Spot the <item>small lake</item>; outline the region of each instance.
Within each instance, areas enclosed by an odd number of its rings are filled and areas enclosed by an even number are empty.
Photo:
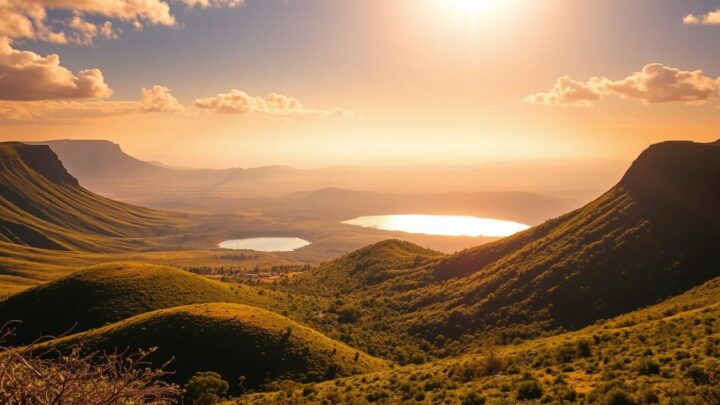
[[[282,252],[293,251],[310,244],[311,242],[298,238],[276,237],[264,237],[260,238],[252,238],[228,240],[224,241],[219,244],[219,247],[224,249],[241,250],[250,250],[266,252]]]
[[[480,236],[491,237],[505,237],[527,229],[528,225],[515,222],[495,219],[466,216],[432,215],[379,215],[375,216],[365,216],[345,221],[342,223],[390,231],[401,231],[411,233],[448,236],[467,236],[476,237]]]

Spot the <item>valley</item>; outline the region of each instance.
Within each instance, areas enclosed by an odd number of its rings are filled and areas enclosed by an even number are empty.
[[[15,331],[3,343],[17,351],[31,353],[110,352],[127,349],[150,349],[148,363],[173,370],[164,380],[181,386],[198,372],[213,371],[229,382],[228,403],[510,403],[520,401],[563,403],[663,403],[678,399],[691,403],[715,403],[720,397],[720,332],[717,328],[720,231],[720,182],[720,143],[666,142],[650,146],[635,161],[616,185],[589,204],[504,238],[449,237],[360,228],[339,223],[351,211],[360,212],[353,192],[326,190],[343,207],[341,195],[348,196],[347,205],[338,211],[321,210],[323,199],[310,193],[316,212],[269,214],[145,209],[111,200],[84,189],[48,147],[1,143],[3,225],[0,229],[0,323],[10,322]]]

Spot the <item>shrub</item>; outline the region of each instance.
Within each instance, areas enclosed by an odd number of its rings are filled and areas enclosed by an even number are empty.
[[[602,402],[602,404],[607,405],[634,405],[634,403],[628,394],[622,389],[618,387],[613,388],[604,395]]]
[[[354,323],[358,321],[361,315],[360,310],[352,306],[344,306],[338,310],[338,321],[341,323]]]
[[[592,347],[590,341],[584,339],[580,339],[582,340],[577,341],[576,345],[578,354],[582,357],[590,357],[592,354]]]
[[[640,361],[636,367],[639,374],[644,375],[654,375],[659,374],[660,370],[660,366],[653,359],[647,358]]]
[[[538,399],[542,397],[543,391],[542,387],[540,383],[536,381],[526,381],[519,384],[517,390],[516,395],[516,399],[521,400],[527,400]]]
[[[686,372],[685,371],[685,376],[691,378],[695,384],[699,385],[704,384],[709,384],[709,378],[707,374],[703,368],[699,366],[695,365],[688,368]]]
[[[461,404],[463,405],[484,405],[486,401],[484,397],[480,395],[476,392],[470,392],[466,394],[462,397]]]
[[[192,404],[201,405],[211,405],[220,402],[227,393],[229,385],[218,373],[211,371],[197,372],[188,382],[185,386],[186,396]]]
[[[171,404],[176,403],[180,388],[158,380],[167,373],[161,370],[151,369],[145,359],[149,352],[141,352],[127,356],[119,355],[81,354],[81,349],[76,349],[68,354],[47,353],[44,357],[18,351],[8,351],[3,348],[0,353],[0,397],[1,404],[138,404],[142,403]]]

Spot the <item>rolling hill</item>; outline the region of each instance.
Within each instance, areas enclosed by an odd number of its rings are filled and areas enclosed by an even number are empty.
[[[574,403],[629,404],[677,403],[688,404],[717,404],[720,400],[720,278],[715,278],[680,295],[651,306],[604,321],[574,332],[498,346],[489,343],[475,353],[461,355],[457,357],[314,384],[297,385],[290,390],[247,395],[236,403],[268,404],[275,403],[363,403],[367,402],[394,403],[408,402],[480,404],[489,403]]]
[[[259,289],[249,286],[239,286],[231,288],[228,284],[215,281],[173,267],[126,262],[98,265],[34,287],[0,300],[0,325],[12,320],[19,320],[23,323],[17,328],[16,335],[7,342],[14,345],[30,343],[44,335],[58,335],[68,332],[77,333],[118,321],[146,312],[183,305],[218,302],[241,303],[272,307],[282,302],[282,298],[272,296],[270,291],[258,293]]]
[[[503,342],[581,328],[601,319],[615,316],[681,293],[720,274],[720,216],[716,213],[720,204],[720,143],[666,142],[652,146],[640,155],[618,184],[599,198],[584,207],[515,236],[442,258],[428,259],[420,257],[416,264],[377,255],[398,255],[380,245],[363,250],[363,259],[389,264],[373,268],[374,274],[399,274],[371,284],[360,285],[350,277],[358,263],[343,258],[287,282],[289,288],[326,296],[342,296],[344,303],[358,308],[358,320],[343,339],[374,354],[378,350],[401,361],[411,361],[400,347],[441,357],[456,354],[486,339]],[[316,324],[332,337],[337,326]],[[410,253],[421,248],[405,246]]]
[[[92,193],[80,186],[77,180],[67,172],[55,154],[46,146],[27,145],[13,142],[0,143],[0,241],[48,249],[63,250],[99,250],[126,249],[147,244],[141,238],[156,237],[175,231],[184,220],[178,215],[158,212],[113,201]]]
[[[275,313],[246,305],[221,303],[212,303],[177,307],[146,313],[103,327],[36,346],[38,350],[53,349],[64,350],[81,344],[85,351],[109,351],[139,348],[159,348],[151,356],[151,360],[157,367],[174,358],[169,368],[175,372],[169,379],[183,384],[196,371],[214,370],[235,386],[239,376],[246,376],[245,389],[256,389],[273,380],[292,380],[300,382],[318,381],[355,374],[382,370],[388,368],[385,362],[330,339],[311,329]]]

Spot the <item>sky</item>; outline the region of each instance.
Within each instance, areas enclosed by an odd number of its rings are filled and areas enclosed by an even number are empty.
[[[720,0],[231,0],[0,0],[0,140],[107,139],[118,143],[133,156],[174,165],[201,167],[244,167],[278,164],[306,167],[337,165],[473,165],[488,161],[539,159],[631,159],[650,144],[671,139],[714,141],[720,136]]]

